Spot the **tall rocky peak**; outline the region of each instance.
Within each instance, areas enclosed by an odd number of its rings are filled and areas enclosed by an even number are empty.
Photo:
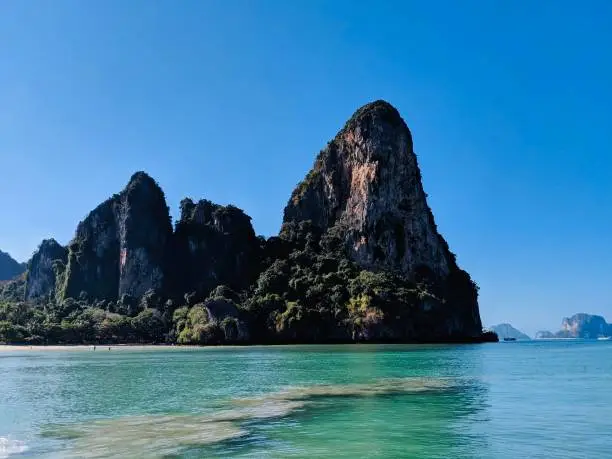
[[[29,261],[27,267],[27,271],[25,293],[26,300],[32,300],[46,297],[50,295],[54,295],[56,290],[57,278],[63,274],[67,260],[68,254],[68,249],[53,239],[47,239],[42,241],[37,250]]]
[[[414,151],[411,132],[396,109],[385,101],[376,101],[360,108],[350,119],[345,126],[318,156],[313,168],[294,191],[284,212],[284,222],[310,220],[316,226],[340,235],[351,258],[364,268],[393,270],[410,279],[424,266],[438,277],[446,277],[454,267],[454,258],[443,238],[439,235],[421,183],[421,176]]]
[[[309,221],[323,232],[323,240],[332,238],[347,256],[363,269],[396,273],[405,280],[425,285],[441,302],[444,313],[430,314],[431,324],[421,323],[420,327],[436,326],[442,329],[441,335],[481,336],[482,328],[477,299],[477,287],[466,272],[458,268],[446,242],[438,232],[422,184],[410,130],[395,108],[385,101],[376,101],[360,108],[326,147],[319,154],[312,169],[294,191],[284,211],[283,228],[302,222]],[[429,305],[422,304],[423,308],[430,309]],[[288,232],[282,229],[281,237]]]
[[[140,298],[148,289],[159,290],[164,287],[164,268],[167,244],[172,235],[171,220],[163,191],[155,181],[144,172],[137,172],[131,178],[124,190],[98,206],[78,225],[75,236],[69,246],[68,262],[64,276],[60,297],[78,297],[83,291],[91,298],[114,300],[124,295]]]
[[[7,253],[0,250],[0,281],[8,280],[12,279],[21,274],[25,271],[25,266],[15,260]]]
[[[181,292],[195,291],[199,295],[206,295],[219,284],[225,284],[237,290],[246,289],[253,281],[258,273],[260,253],[260,244],[251,224],[251,218],[238,207],[217,205],[207,200],[201,200],[195,203],[190,199],[184,199],[181,203],[181,216],[175,228],[173,253],[175,257],[173,264],[176,268],[175,290]]]

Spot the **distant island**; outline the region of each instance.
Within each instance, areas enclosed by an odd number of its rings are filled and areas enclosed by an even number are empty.
[[[0,249],[0,281],[7,281],[13,279],[26,271],[26,265],[18,262],[12,258],[9,254],[4,252]]]
[[[173,228],[164,192],[145,172],[135,172],[124,189],[95,208],[77,227],[73,240],[65,247],[52,239],[44,240],[27,264],[26,274],[5,284],[0,293],[0,341],[7,343],[156,343],[203,344],[394,342],[477,342],[498,340],[494,332],[483,333],[478,304],[478,288],[468,273],[460,269],[444,238],[438,232],[423,189],[411,133],[395,108],[382,100],[361,107],[317,157],[313,168],[290,196],[279,235],[267,239],[255,234],[249,216],[235,206],[223,206],[204,200],[184,199],[180,204],[180,217]]]
[[[504,323],[490,327],[489,328],[497,334],[500,339],[528,340],[532,340],[529,336],[515,328],[511,325],[507,323]]]
[[[592,315],[584,313],[579,313],[567,318],[562,319],[562,329],[555,333],[548,331],[539,331],[536,335],[536,339],[564,339],[571,338],[594,339],[612,336],[612,324],[607,323],[603,317],[598,315]]]

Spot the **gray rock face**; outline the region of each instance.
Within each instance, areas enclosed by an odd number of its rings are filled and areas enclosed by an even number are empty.
[[[174,237],[174,260],[173,265],[178,269],[174,272],[179,276],[176,282],[178,291],[194,291],[204,296],[220,284],[224,284],[238,291],[247,287],[253,282],[259,268],[259,242],[252,227],[250,217],[241,210],[233,206],[220,206],[204,199],[196,203],[189,199],[184,199],[181,203],[181,217],[176,226]]]
[[[27,271],[25,297],[26,300],[33,300],[39,298],[43,298],[51,295],[55,295],[57,278],[63,271],[67,262],[68,250],[53,239],[48,239],[43,241],[28,263]]]
[[[62,297],[78,297],[81,292],[86,292],[89,297],[108,300],[115,300],[126,294],[137,299],[147,291],[163,289],[164,283],[164,267],[167,244],[172,234],[171,222],[163,191],[153,179],[143,172],[139,172],[133,175],[125,189],[100,205],[85,218],[78,226],[75,237],[69,245],[69,254]]]
[[[163,287],[164,275],[165,249],[168,241],[172,234],[172,227],[168,209],[163,191],[153,179],[144,173],[137,173],[132,178],[125,190],[120,194],[120,203],[117,207],[118,234],[119,238],[120,258],[119,296],[126,294],[139,299],[147,290],[158,290]]]
[[[383,101],[377,101],[360,108],[337,135],[319,155],[313,169],[293,193],[284,213],[284,222],[309,220],[321,228],[335,228],[342,234],[351,258],[364,267],[398,271],[411,278],[419,266],[426,266],[439,276],[447,276],[454,261],[445,242],[438,233],[432,214],[427,204],[410,131],[395,108]]]
[[[480,336],[482,329],[477,300],[477,290],[467,273],[459,269],[447,243],[438,232],[422,186],[420,173],[410,131],[396,109],[385,101],[376,101],[359,109],[336,136],[318,156],[313,168],[294,191],[284,211],[284,223],[309,221],[324,232],[340,239],[348,256],[363,268],[375,271],[392,271],[411,281],[419,281],[426,277],[429,284],[435,284],[439,296],[444,298],[444,312],[432,311],[430,315],[437,314],[436,323],[443,325],[445,336]]]

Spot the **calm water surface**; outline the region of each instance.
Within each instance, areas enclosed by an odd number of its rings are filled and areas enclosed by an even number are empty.
[[[137,350],[100,348],[96,351],[0,351],[0,457],[89,458],[134,458],[141,457],[186,458],[214,457],[269,458],[612,458],[612,342],[564,341],[538,341],[534,342],[452,346],[312,346]]]

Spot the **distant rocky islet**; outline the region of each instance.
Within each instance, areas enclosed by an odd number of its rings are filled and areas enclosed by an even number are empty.
[[[0,282],[10,280],[24,273],[26,269],[26,265],[18,262],[12,258],[9,254],[0,250]]]
[[[562,320],[561,330],[554,333],[547,331],[539,331],[536,335],[536,339],[567,339],[571,338],[582,339],[595,339],[612,337],[612,324],[607,323],[604,317],[598,315],[594,315],[583,313],[579,313]]]
[[[531,338],[526,334],[515,328],[511,325],[507,323],[503,323],[490,327],[491,330],[497,334],[500,339],[525,340],[530,340]]]

